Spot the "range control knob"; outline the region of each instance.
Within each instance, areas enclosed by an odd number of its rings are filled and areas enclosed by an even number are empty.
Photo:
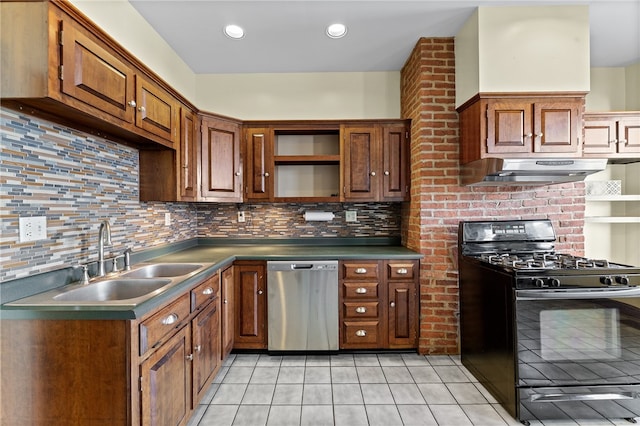
[[[538,278],[534,279],[534,285],[539,288],[541,288],[546,287],[545,282],[542,278]]]
[[[560,280],[556,278],[552,278],[550,281],[550,285],[553,287],[560,287]]]
[[[609,276],[601,276],[600,278],[600,282],[605,285],[612,285],[613,281],[611,277]]]
[[[618,284],[625,285],[629,285],[630,282],[628,277],[626,276],[617,276],[616,275],[615,280]]]

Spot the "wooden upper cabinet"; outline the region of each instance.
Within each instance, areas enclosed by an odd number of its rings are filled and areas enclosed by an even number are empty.
[[[249,127],[245,129],[245,164],[246,168],[245,177],[245,197],[249,200],[255,200],[266,201],[272,199],[274,194],[274,184],[273,131],[269,128],[257,128]]]
[[[382,176],[378,166],[380,162],[380,144],[379,127],[375,126],[357,127],[345,126],[343,132],[343,175],[344,183],[343,188],[345,200],[376,200],[379,196],[379,183]]]
[[[622,112],[585,113],[584,138],[583,154],[586,156],[616,158],[628,158],[637,157],[640,152],[640,112],[636,111],[624,111]]]
[[[403,124],[386,124],[382,123],[356,127],[350,126],[343,126],[343,147],[342,151],[343,185],[343,195],[345,201],[403,201],[408,199],[409,165],[409,148],[408,127]]]
[[[133,123],[136,111],[135,72],[129,65],[110,52],[102,45],[94,40],[88,31],[69,20],[60,22],[62,53],[61,68],[62,92],[120,120]]]
[[[240,148],[240,125],[234,122],[202,115],[201,122],[201,193],[199,199],[203,201],[219,201],[242,202],[242,178]]]
[[[197,189],[198,155],[196,141],[196,125],[197,119],[195,114],[189,108],[181,107],[180,139],[177,156],[178,160],[177,169],[180,201],[194,201],[197,197]]]
[[[135,124],[140,128],[156,135],[172,143],[178,143],[180,134],[180,106],[176,99],[161,88],[140,74],[136,76],[136,105]]]
[[[12,18],[3,21],[1,59],[3,66],[0,91],[3,105],[13,107],[27,105],[48,113],[54,118],[58,117],[66,124],[88,132],[142,146],[160,144],[173,149],[179,138],[179,95],[105,33],[88,20],[68,2],[42,2],[0,2],[1,13]]]
[[[508,94],[479,95],[458,108],[460,122],[461,164],[484,158],[529,157],[533,154],[542,157],[577,157],[582,155],[581,133],[584,102],[584,95],[562,94]]]

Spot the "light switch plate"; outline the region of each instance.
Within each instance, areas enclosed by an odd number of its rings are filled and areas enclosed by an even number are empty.
[[[41,216],[37,217],[19,217],[19,234],[20,242],[26,242],[39,240],[47,238],[47,231],[46,216]]]
[[[356,222],[357,220],[357,211],[355,210],[347,210],[345,216],[346,223],[347,222]]]
[[[245,222],[246,218],[245,217],[245,212],[243,211],[238,211],[238,222]]]
[[[165,214],[165,226],[170,226],[171,224],[171,213],[167,212]]]

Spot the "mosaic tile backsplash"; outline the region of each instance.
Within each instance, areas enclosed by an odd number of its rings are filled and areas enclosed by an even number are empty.
[[[136,251],[196,237],[269,238],[313,237],[400,237],[400,205],[383,203],[331,204],[217,204],[140,202],[138,188],[138,153],[135,149],[8,109],[0,107],[0,129],[2,134],[0,156],[0,282],[97,260],[99,222],[108,218],[112,229],[112,246],[106,248],[106,256],[118,255],[128,247]],[[19,217],[46,216],[48,238],[31,242],[19,242]],[[336,216],[332,222],[304,222],[303,215],[306,210],[332,211]],[[353,209],[358,211],[358,222],[345,222],[345,211]],[[246,223],[237,223],[237,209],[246,210]],[[165,213],[171,213],[171,226],[165,226]]]

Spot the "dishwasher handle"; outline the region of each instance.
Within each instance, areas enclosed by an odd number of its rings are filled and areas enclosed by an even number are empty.
[[[294,270],[298,270],[313,269],[314,264],[291,264],[291,269]]]

